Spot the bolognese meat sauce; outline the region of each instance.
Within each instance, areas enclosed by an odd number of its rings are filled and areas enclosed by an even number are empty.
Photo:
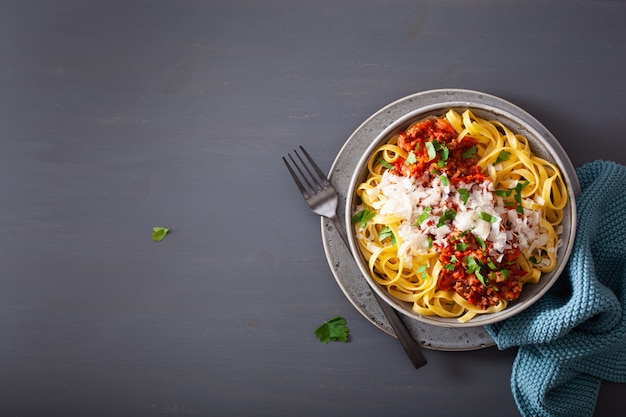
[[[448,236],[443,244],[436,245],[439,252],[439,260],[444,267],[439,274],[437,285],[441,290],[454,291],[470,303],[482,309],[496,305],[502,300],[511,301],[517,299],[521,291],[519,279],[528,273],[516,267],[516,261],[522,253],[516,248],[507,249],[497,257],[493,256],[492,242],[480,239],[469,231],[456,230]],[[392,169],[393,174],[414,178],[417,182],[426,182],[433,176],[442,176],[453,185],[485,182],[490,181],[481,171],[477,163],[477,141],[470,136],[463,136],[461,141],[450,123],[444,118],[432,118],[416,124],[398,135],[397,146],[408,153],[406,158],[398,158]],[[449,207],[451,214],[456,207]]]

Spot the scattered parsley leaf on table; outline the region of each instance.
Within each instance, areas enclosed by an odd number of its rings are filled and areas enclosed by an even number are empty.
[[[160,242],[167,234],[170,230],[170,228],[164,227],[153,227],[152,237],[153,241],[158,242]]]
[[[336,341],[347,342],[349,329],[346,325],[346,320],[339,316],[327,321],[315,330],[315,334],[322,343],[326,344],[330,341]]]

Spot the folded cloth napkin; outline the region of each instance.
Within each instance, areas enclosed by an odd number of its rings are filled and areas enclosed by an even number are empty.
[[[532,306],[523,312],[503,322],[488,326],[487,330],[501,349],[520,346],[512,368],[511,389],[520,413],[524,416],[589,416],[593,414],[602,380],[626,383],[626,167],[610,161],[594,161],[576,169],[582,192],[576,197],[577,213],[576,235],[572,253],[566,269],[551,289]]]

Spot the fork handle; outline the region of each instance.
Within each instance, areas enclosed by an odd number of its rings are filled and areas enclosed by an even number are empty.
[[[385,316],[389,322],[394,332],[415,368],[417,369],[427,364],[427,361],[418,343],[417,343],[400,317],[397,311],[383,300],[381,298],[373,288],[372,291]],[[336,229],[349,250],[350,246],[345,229],[336,215],[330,218],[334,224]]]
[[[423,353],[421,348],[410,333],[406,326],[399,316],[398,312],[381,299],[379,295],[373,289],[372,291],[377,301],[384,313],[407,355],[416,369],[417,369],[427,364],[427,360]]]

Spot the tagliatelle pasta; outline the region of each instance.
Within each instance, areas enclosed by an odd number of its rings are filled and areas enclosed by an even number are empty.
[[[480,119],[468,110],[460,114],[451,109],[442,117],[428,118],[413,124],[377,148],[368,161],[368,176],[356,191],[361,200],[353,216],[356,240],[374,280],[397,299],[409,303],[417,314],[453,318],[465,323],[477,315],[501,311],[512,301],[518,298],[525,284],[538,282],[542,274],[556,268],[560,228],[568,195],[559,168],[534,154],[526,137],[514,133],[500,122]]]

